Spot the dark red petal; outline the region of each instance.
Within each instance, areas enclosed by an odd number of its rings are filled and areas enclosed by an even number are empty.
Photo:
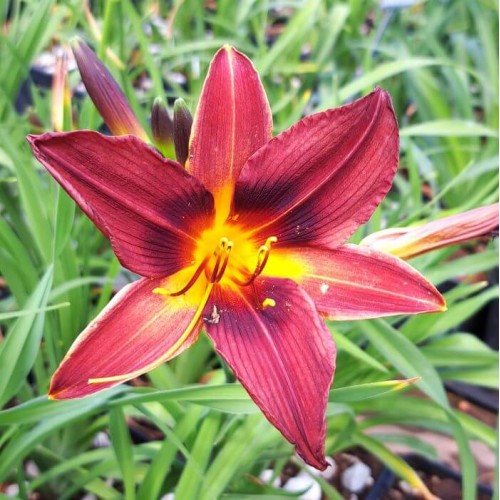
[[[169,279],[158,280],[142,279],[127,286],[119,292],[94,321],[89,324],[76,340],[52,378],[49,395],[53,399],[67,399],[84,397],[119,384],[152,369],[179,354],[197,339],[201,324],[199,320],[200,304],[188,297],[174,297],[152,293],[156,287],[169,287]],[[113,378],[113,380],[99,382],[94,379]],[[198,290],[193,290],[193,298],[198,298]]]
[[[167,276],[191,264],[195,247],[195,240],[203,230],[211,225],[213,218],[213,198],[197,180],[189,176],[179,164],[164,158],[152,148],[133,136],[107,137],[90,130],[66,133],[50,133],[39,136],[29,136],[28,139],[37,158],[110,240],[117,257],[125,267],[143,276],[150,277]]]
[[[313,299],[319,311],[331,319],[342,320],[353,320],[403,314],[443,311],[447,309],[444,299],[431,283],[407,263],[395,257],[369,248],[352,245],[345,245],[333,250],[325,250],[305,247],[290,249],[276,250],[271,258],[279,259],[282,253],[302,265],[302,277],[296,279]]]
[[[129,105],[125,96],[111,74],[90,48],[81,40],[77,38],[72,44],[73,52],[85,87],[94,104],[111,132],[115,135],[133,134],[145,141],[149,140],[148,136],[140,124]]]
[[[398,134],[397,125],[389,95],[380,88],[369,95],[343,107],[330,110],[307,117],[272,140],[251,157],[243,169],[235,190],[233,216],[241,224],[249,229],[255,228],[257,239],[263,240],[272,235],[278,238],[277,245],[312,244],[333,248],[343,243],[359,225],[367,221],[390,188],[398,163]]]
[[[331,336],[317,312],[311,299],[290,279],[256,279],[256,290],[251,286],[235,289],[215,288],[204,314],[204,322],[208,335],[214,340],[216,349],[233,370],[236,376],[269,420],[291,443],[295,444],[297,453],[309,464],[319,469],[326,468],[324,447],[326,430],[325,411],[335,364],[335,347]],[[262,307],[262,303],[266,298],[274,300],[275,306]]]
[[[218,212],[226,212],[223,218],[227,217],[234,185],[244,164],[251,155],[271,138],[272,116],[266,96],[258,75],[249,59],[231,47],[225,46],[217,52],[212,62],[202,91],[191,134],[190,154],[186,168],[190,173],[200,179],[203,183],[215,196]]]

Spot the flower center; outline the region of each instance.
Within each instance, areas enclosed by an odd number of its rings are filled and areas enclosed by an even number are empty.
[[[208,230],[204,232],[199,240],[194,256],[196,267],[191,277],[183,287],[177,290],[166,290],[161,288],[155,289],[154,293],[173,296],[179,296],[184,294],[193,287],[203,273],[208,283],[214,284],[222,282],[224,286],[251,286],[257,277],[264,271],[269,258],[272,246],[277,240],[276,236],[271,236],[261,245],[252,240],[249,233],[242,230],[234,225],[225,224],[221,227]],[[263,307],[272,306],[271,301],[264,301]]]

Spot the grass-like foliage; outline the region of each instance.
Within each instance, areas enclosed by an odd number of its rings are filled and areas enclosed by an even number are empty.
[[[107,241],[32,156],[25,135],[54,129],[51,86],[40,85],[41,54],[54,54],[77,34],[91,45],[119,82],[142,126],[148,131],[150,110],[157,96],[171,104],[180,96],[194,112],[209,61],[218,48],[229,43],[249,56],[259,72],[270,101],[277,135],[307,114],[344,104],[380,85],[391,93],[399,124],[401,141],[400,166],[392,189],[369,222],[350,239],[356,244],[369,234],[387,227],[400,227],[469,210],[498,201],[498,5],[491,0],[459,0],[416,2],[415,6],[382,10],[376,1],[293,0],[143,1],[122,0],[87,2],[79,0],[0,0],[0,259],[0,486],[17,484],[20,499],[38,491],[42,498],[75,498],[89,492],[100,498],[154,499],[173,491],[178,499],[240,498],[244,495],[272,496],[281,494],[270,484],[254,479],[271,466],[277,478],[290,458],[293,447],[271,426],[217,356],[206,336],[177,358],[135,381],[84,399],[59,402],[46,399],[49,380],[77,335],[109,301],[115,290],[136,277],[120,267]],[[447,313],[354,322],[328,322],[338,347],[337,370],[327,412],[327,452],[329,456],[357,445],[368,450],[415,488],[427,492],[416,472],[385,445],[399,441],[432,458],[438,455],[433,447],[397,433],[378,435],[369,431],[381,424],[409,425],[454,436],[463,473],[463,498],[474,499],[478,472],[468,442],[478,439],[494,450],[497,442],[495,430],[449,406],[445,381],[457,381],[498,388],[498,354],[464,327],[475,314],[498,297],[498,286],[487,282],[498,267],[498,242],[484,241],[436,250],[410,262],[446,294]],[[73,92],[73,112],[63,116],[63,128],[102,130],[103,121],[79,84],[80,76],[69,59],[69,85]],[[320,477],[315,477],[327,498],[341,498],[340,493]],[[109,435],[111,446],[97,447],[96,436]],[[27,460],[35,463],[39,472],[33,476],[26,467]],[[28,92],[30,105],[20,106]]]

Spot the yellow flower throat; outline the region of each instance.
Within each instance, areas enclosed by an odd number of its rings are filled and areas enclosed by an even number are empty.
[[[252,285],[255,279],[263,272],[267,265],[273,244],[277,242],[277,237],[271,236],[260,246],[251,238],[251,233],[243,230],[235,224],[224,223],[223,225],[204,231],[198,241],[193,257],[194,265],[189,269],[193,270],[189,279],[184,278],[184,285],[175,290],[168,290],[161,288],[154,289],[154,293],[173,296],[173,297],[183,295],[191,289],[203,274],[209,284],[220,283],[224,286],[233,287]],[[267,298],[262,302],[263,307],[276,305],[272,299]]]

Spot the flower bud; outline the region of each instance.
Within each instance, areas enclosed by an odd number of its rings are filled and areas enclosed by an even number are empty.
[[[183,99],[179,98],[174,102],[174,140],[176,156],[178,162],[184,165],[188,157],[189,151],[189,142],[193,120],[190,112],[186,104]]]
[[[148,135],[140,124],[129,105],[124,94],[111,74],[90,48],[81,40],[81,39],[77,38],[72,41],[73,52],[84,84],[91,99],[113,135],[121,135],[132,134],[147,142],[149,141]]]
[[[475,239],[482,237],[491,237],[494,230],[498,228],[499,222],[499,203],[467,211],[426,223],[420,226],[403,228],[393,228],[384,230],[371,234],[361,242],[362,245],[369,246],[378,250],[395,255],[403,259],[409,259],[430,251]]]
[[[52,127],[54,131],[60,132],[66,130],[72,129],[71,104],[71,95],[68,82],[68,76],[67,53],[65,48],[56,60],[55,69],[52,83],[51,116]]]
[[[168,113],[165,103],[162,98],[159,97],[155,99],[152,109],[151,118],[151,126],[153,141],[158,150],[166,157],[173,142],[173,123]]]

